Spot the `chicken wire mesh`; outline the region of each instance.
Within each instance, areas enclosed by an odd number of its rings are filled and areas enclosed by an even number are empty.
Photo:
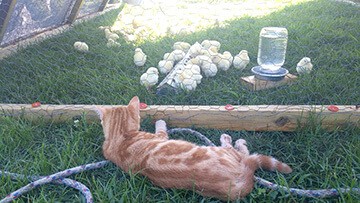
[[[74,25],[67,31],[42,41],[35,42],[0,61],[0,103],[32,103],[36,101],[49,104],[125,104],[135,95],[139,95],[141,100],[149,104],[200,105],[230,105],[289,104],[293,105],[306,104],[316,105],[341,104],[355,105],[359,103],[360,82],[359,77],[359,40],[358,24],[359,14],[357,5],[335,2],[304,0],[278,1],[210,1],[170,1],[154,0],[132,1],[128,0],[120,9],[113,10],[85,22]],[[207,77],[203,75],[201,81],[194,91],[180,91],[163,95],[156,95],[156,85],[146,89],[140,82],[140,77],[150,67],[158,68],[160,60],[164,60],[164,54],[172,52],[175,42],[185,42],[191,45],[205,40],[217,40],[221,45],[217,52],[223,54],[226,50],[233,58],[242,50],[247,50],[251,62],[242,70],[236,69],[233,64],[227,71],[219,69],[214,77]],[[267,26],[275,26],[286,27],[289,31],[288,45],[284,67],[293,75],[299,76],[292,84],[261,91],[252,91],[243,84],[240,78],[252,75],[251,68],[257,65],[257,57],[260,29]],[[64,8],[55,6],[57,1],[38,2],[33,4],[29,1],[19,1],[22,8],[14,8],[19,12],[11,20],[3,41],[7,41],[14,33],[21,34],[41,26],[47,26],[46,19],[52,19],[51,27],[63,23],[64,15],[69,11]],[[49,13],[36,14],[39,20],[32,24],[21,26],[25,22],[16,20],[24,9],[31,13],[29,4],[38,9],[37,4],[48,5]],[[296,72],[296,64],[305,56],[310,57],[314,66],[312,74],[300,75]],[[134,50],[140,47],[147,57],[145,64],[139,67],[134,64]],[[100,1],[84,1],[85,7],[79,13],[87,13],[97,9]],[[86,42],[85,53],[74,48],[74,42]],[[167,73],[160,73],[157,85],[166,77]],[[341,8],[346,12],[333,12],[336,7]],[[53,8],[62,13],[58,15]]]
[[[283,134],[278,132],[264,133],[243,132],[229,132],[234,126],[243,128],[239,130],[269,130],[268,124],[261,119],[265,117],[258,113],[272,105],[325,105],[326,116],[332,120],[328,125],[334,127],[331,122],[343,119],[345,125],[359,126],[359,105],[360,80],[359,25],[360,19],[358,5],[324,0],[298,0],[268,1],[232,0],[222,1],[210,0],[190,1],[150,1],[128,1],[119,9],[112,10],[84,22],[72,24],[69,28],[54,35],[50,32],[43,33],[47,39],[29,38],[29,43],[20,43],[25,47],[15,50],[16,46],[0,48],[0,54],[15,52],[0,59],[0,117],[15,115],[22,118],[42,118],[71,120],[70,125],[79,128],[86,123],[78,120],[94,119],[98,121],[97,115],[91,109],[93,104],[103,104],[110,105],[127,104],[134,95],[139,95],[140,101],[147,104],[148,108],[142,111],[144,118],[149,115],[154,118],[170,119],[169,128],[178,127],[209,127],[217,130],[198,129],[218,142],[217,136],[225,131],[240,138],[248,137],[253,146],[263,147],[268,140],[275,145],[270,150],[283,154],[294,151],[293,146],[285,149],[279,147],[279,143],[285,143],[289,146],[291,136],[271,137],[267,136]],[[157,68],[164,55],[173,51],[173,45],[177,42],[185,42],[191,45],[206,40],[217,40],[221,45],[218,52],[222,54],[227,50],[234,57],[242,50],[247,50],[251,62],[242,70],[236,69],[233,64],[227,71],[219,69],[214,77],[203,77],[195,90],[157,95],[156,86],[147,88],[140,84],[140,77],[151,67]],[[260,29],[267,26],[278,26],[285,27],[289,30],[288,47],[284,66],[291,74],[299,76],[293,84],[260,91],[252,91],[241,82],[240,78],[252,75],[251,68],[257,65],[257,57]],[[275,130],[294,129],[298,126],[297,119],[306,116],[293,117],[279,112],[279,107],[275,107],[273,112],[268,111],[268,118]],[[300,76],[296,70],[296,64],[305,56],[310,57],[314,66],[313,71],[309,74]],[[327,145],[338,141],[327,137],[323,139],[314,139],[315,151],[322,152]],[[134,62],[135,48],[141,48],[147,57],[144,65],[137,67]],[[306,117],[307,130],[316,129],[324,117]],[[97,10],[98,1],[83,2],[90,11]],[[329,104],[336,104],[339,108],[339,115],[328,111]],[[151,133],[154,126],[151,121],[146,120],[141,123]],[[92,151],[97,151],[101,141],[97,137],[92,145],[97,147]],[[169,74],[159,74],[158,85]],[[194,140],[192,135],[181,136],[178,139]],[[250,108],[239,113],[234,114],[237,108]],[[77,42],[86,43],[87,47],[79,43],[77,51],[73,45]],[[81,134],[86,139],[85,143],[91,143],[89,137]],[[294,107],[287,106],[285,111],[291,112]],[[229,115],[233,119],[229,122],[223,114]],[[58,110],[51,112],[51,105]],[[86,11],[80,11],[80,15],[85,15]],[[341,140],[347,141],[341,133]],[[55,27],[63,23],[58,19],[58,23]],[[231,110],[231,105],[235,107],[235,111]],[[33,142],[33,135],[28,139]],[[249,107],[245,105],[262,105]],[[13,156],[9,156],[9,164]],[[87,114],[82,117],[84,110]]]

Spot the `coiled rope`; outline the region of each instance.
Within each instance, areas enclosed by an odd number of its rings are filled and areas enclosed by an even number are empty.
[[[66,178],[67,177],[84,171],[96,169],[101,168],[110,161],[99,161],[101,162],[92,163],[79,166],[62,171],[51,175],[45,176],[25,176],[20,174],[12,173],[4,171],[0,171],[0,176],[7,176],[14,180],[23,179],[28,179],[33,181],[25,186],[11,193],[4,198],[0,200],[0,203],[5,203],[13,201],[13,200],[39,186],[50,183],[56,184],[60,184],[68,186],[78,190],[83,194],[87,203],[92,203],[93,199],[92,195],[89,189],[83,184],[74,180]],[[286,193],[299,196],[313,198],[325,198],[338,196],[343,193],[355,193],[360,195],[360,188],[346,188],[332,189],[310,190],[306,190],[294,188],[290,188],[275,184],[264,179],[254,176],[256,183],[266,188],[274,190],[280,190]],[[206,137],[199,132],[188,128],[174,128],[169,130],[168,129],[168,134],[179,133],[177,132],[194,134],[208,146],[215,146],[215,144]]]

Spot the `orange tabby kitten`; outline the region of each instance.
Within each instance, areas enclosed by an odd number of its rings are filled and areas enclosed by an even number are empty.
[[[257,154],[250,155],[246,145],[246,141],[242,139],[237,140],[233,148],[230,136],[226,134],[220,135],[221,147],[200,146],[186,141],[178,140],[169,140],[165,122],[161,120],[156,122],[156,134],[139,131],[140,127],[140,119],[139,98],[134,96],[127,107],[103,108],[98,109],[105,137],[103,145],[103,153],[106,159],[110,160],[122,169],[127,172],[139,173],[149,178],[154,184],[164,188],[194,189],[200,194],[205,196],[214,197],[224,200],[233,200],[244,197],[253,190],[254,182],[254,173],[256,169],[261,168],[269,170],[277,170],[283,173],[289,173],[293,171],[288,165],[268,156]]]

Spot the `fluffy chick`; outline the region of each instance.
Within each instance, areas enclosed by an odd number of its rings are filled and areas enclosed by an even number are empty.
[[[185,42],[175,42],[173,46],[173,50],[181,50],[186,53],[190,48],[191,46],[189,43]]]
[[[232,65],[233,57],[230,52],[226,51],[222,54],[216,54],[218,55],[214,57],[212,61],[216,64],[218,68],[222,70],[227,71],[230,67]]]
[[[145,64],[147,56],[145,54],[142,50],[141,48],[136,48],[135,51],[134,58],[134,62],[136,66],[143,66]]]
[[[75,49],[81,52],[88,52],[89,50],[89,49],[88,45],[84,42],[76,41],[78,42],[75,42],[73,46],[74,46]]]
[[[196,60],[198,61],[201,68],[201,72],[206,76],[204,77],[214,77],[217,73],[218,69],[216,65],[212,62],[211,58],[205,55],[199,55],[195,57],[195,61]]]
[[[201,52],[203,48],[197,41],[196,43],[195,43],[189,48],[188,53],[193,57],[197,56],[197,55],[201,54]]]
[[[245,67],[249,64],[250,60],[249,55],[248,57],[248,52],[245,50],[241,50],[238,55],[235,56],[233,62],[234,68],[241,70],[245,69]]]
[[[162,74],[166,74],[170,72],[174,66],[174,61],[170,60],[161,60],[160,62],[159,60],[158,66],[159,70]]]
[[[115,47],[120,47],[121,46],[119,42],[118,44],[118,42],[113,40],[114,39],[108,39],[108,41],[106,45],[108,48]]]
[[[219,50],[221,45],[220,42],[213,40],[204,40],[201,44],[201,46],[205,49],[207,49],[217,53]]]
[[[201,83],[202,76],[200,73],[200,67],[196,65],[185,65],[187,66],[182,65],[183,67],[178,69],[175,79],[175,80],[181,88],[182,88],[187,91],[191,91],[196,89],[197,85]]]
[[[299,75],[305,74],[309,74],[312,71],[313,65],[311,62],[311,59],[309,57],[305,57],[301,59],[297,64],[296,70]]]
[[[104,30],[106,39],[108,40],[111,39],[115,41],[119,39],[119,37],[116,33],[112,33],[110,30],[110,28],[109,30],[108,28]]]
[[[140,80],[141,85],[144,85],[148,90],[152,87],[158,83],[159,76],[159,72],[157,68],[153,67],[149,67],[145,73],[141,75]]]
[[[177,62],[184,58],[185,54],[186,53],[181,50],[177,49],[178,50],[174,50],[170,53],[165,53],[163,59],[164,60],[170,60],[176,62]]]

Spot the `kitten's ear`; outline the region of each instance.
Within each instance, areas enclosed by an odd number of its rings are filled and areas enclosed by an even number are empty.
[[[132,109],[137,115],[140,115],[140,102],[138,96],[134,96],[130,101],[128,105],[128,107]]]
[[[140,103],[138,96],[134,96],[130,101],[128,105],[129,106],[131,106],[136,109],[139,109]]]
[[[103,116],[105,109],[101,107],[95,107],[94,110],[97,114],[98,115],[100,120],[102,121],[103,120]]]

